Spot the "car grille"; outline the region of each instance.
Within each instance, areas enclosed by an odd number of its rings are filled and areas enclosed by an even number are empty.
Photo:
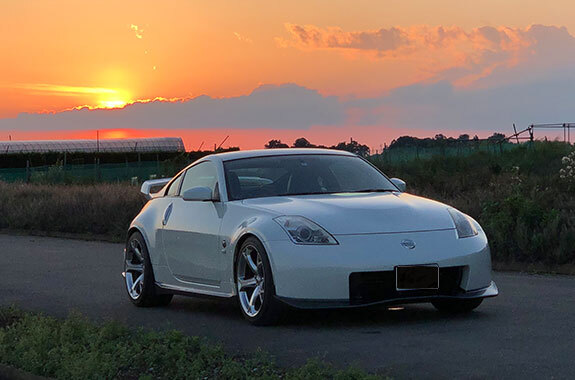
[[[421,297],[439,295],[454,295],[461,291],[460,284],[464,266],[449,267],[439,268],[439,289],[435,290],[417,290],[397,291],[396,286],[395,271],[359,272],[351,273],[349,277],[350,301],[351,304],[363,304],[400,298]]]

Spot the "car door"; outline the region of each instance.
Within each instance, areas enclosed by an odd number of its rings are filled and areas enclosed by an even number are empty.
[[[215,164],[210,161],[204,161],[191,167],[183,174],[183,178],[178,195],[166,209],[163,222],[163,243],[164,253],[173,276],[184,286],[209,289],[219,288],[224,270],[224,259],[220,246],[219,232],[222,219],[222,203],[217,201],[186,201],[181,196],[185,191],[194,187],[202,186],[209,187],[214,194],[218,194],[217,171]]]

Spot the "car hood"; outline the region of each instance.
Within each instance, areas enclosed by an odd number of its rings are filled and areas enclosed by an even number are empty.
[[[404,193],[383,193],[357,194],[336,194],[274,197],[250,199],[242,201],[244,205],[265,210],[280,215],[297,215],[306,217],[323,227],[333,235],[350,234],[381,233],[393,233],[415,231],[424,231],[454,229],[454,224],[447,210],[447,206],[438,202]]]

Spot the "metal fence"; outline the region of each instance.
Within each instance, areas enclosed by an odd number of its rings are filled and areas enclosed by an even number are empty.
[[[70,165],[56,165],[19,168],[0,169],[0,181],[11,182],[34,182],[57,183],[76,182],[80,183],[99,182],[118,182],[127,181],[140,182],[152,178],[160,178],[167,175],[167,171],[160,162],[154,161],[145,161],[141,162],[133,162],[118,164],[100,164],[96,162],[92,164]]]
[[[178,152],[185,152],[185,147],[181,138],[177,137],[163,137],[159,138],[112,139],[80,140],[62,140],[0,141],[0,155],[8,154],[37,153],[49,153],[54,152],[61,153],[65,152],[72,153],[102,153],[106,152],[117,153],[142,153],[151,152],[155,153]]]
[[[458,144],[447,146],[439,146],[427,147],[415,146],[397,147],[385,149],[381,152],[371,157],[391,163],[406,161],[410,161],[416,159],[429,159],[433,157],[452,157],[465,156],[479,151],[494,154],[499,154],[515,148],[520,145],[506,142],[502,143],[489,143],[483,142],[475,144],[471,142],[463,144]]]

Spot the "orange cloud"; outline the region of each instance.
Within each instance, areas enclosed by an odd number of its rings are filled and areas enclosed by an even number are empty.
[[[234,35],[239,41],[251,44],[254,42],[251,39],[236,32],[233,32]]]
[[[451,70],[448,74],[457,85],[465,85],[490,74],[498,66],[512,66],[518,63],[521,55],[536,42],[531,28],[485,27],[475,28],[469,31],[457,26],[418,26],[383,28],[377,30],[359,31],[346,31],[337,27],[323,28],[311,25],[284,24],[289,34],[289,39],[276,38],[278,45],[282,47],[293,47],[304,50],[334,50],[350,54],[362,55],[381,60],[411,61],[416,63],[422,72],[427,72],[429,77],[433,77],[439,73]],[[435,79],[446,79],[442,77]]]
[[[134,31],[136,38],[140,39],[144,38],[143,37],[144,30],[139,27],[138,25],[132,24],[130,25],[130,29]]]
[[[92,109],[99,108],[120,108],[132,102],[127,91],[109,88],[97,87],[74,86],[53,84],[37,83],[28,83],[26,84],[16,84],[9,86],[3,86],[15,89],[23,90],[31,95],[67,96],[93,100],[97,105],[90,105],[73,107],[72,109],[77,109],[88,108]]]
[[[370,50],[382,52],[397,50],[404,46],[410,44],[403,29],[397,28],[382,29],[370,31],[351,32],[347,32],[337,27],[322,28],[312,25],[298,25],[288,23],[284,25],[292,38],[293,39],[289,40],[278,39],[281,46],[292,46],[300,48],[339,49],[347,49]]]
[[[336,27],[322,28],[312,25],[298,25],[289,23],[284,25],[291,36],[290,40],[278,39],[282,46],[291,46],[300,48],[323,49],[349,49],[375,51],[382,53],[393,51],[400,51],[404,53],[415,52],[419,50],[442,49],[453,47],[459,47],[465,50],[479,50],[504,51],[515,50],[529,45],[533,42],[528,38],[527,33],[530,28],[484,27],[472,29],[469,33],[462,28],[455,26],[446,27],[440,26],[421,26],[382,28],[377,30],[348,32]]]
[[[87,95],[117,94],[118,90],[107,88],[74,86],[50,84],[36,83],[38,84],[19,84],[11,85],[10,87],[19,89],[28,90],[35,92],[45,92],[50,93],[53,95],[65,96],[72,95]]]

